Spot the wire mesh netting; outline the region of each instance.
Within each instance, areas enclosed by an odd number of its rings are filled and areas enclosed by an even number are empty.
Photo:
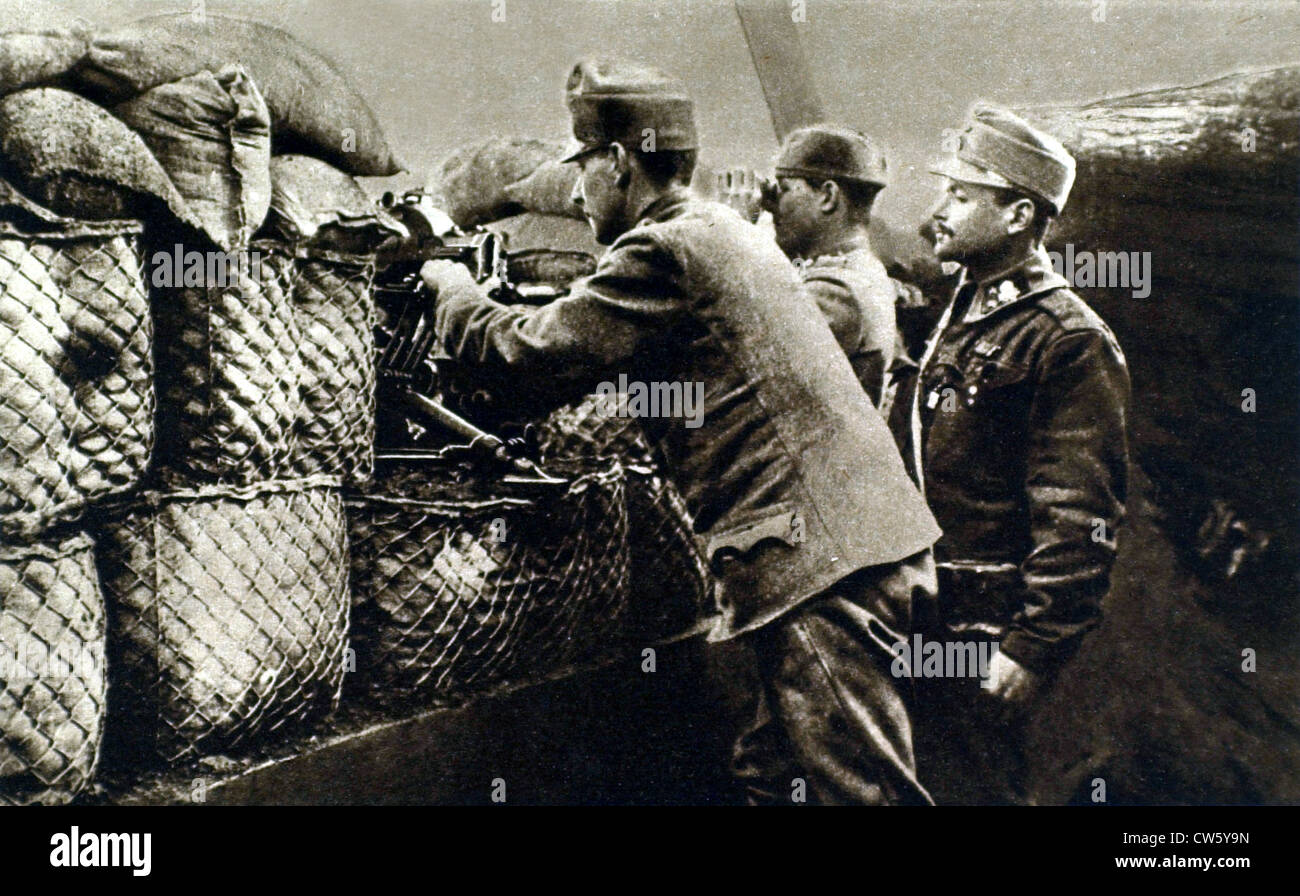
[[[97,556],[109,614],[110,710],[104,753],[116,768],[150,760],[173,763],[212,753],[239,753],[267,737],[327,716],[336,705],[344,674],[348,611],[346,537],[342,500],[335,488],[302,481],[265,483],[242,491],[215,488],[151,495],[120,514],[99,533]]]
[[[270,241],[254,243],[248,251],[223,260],[220,276],[207,276],[202,286],[155,288],[152,295],[158,351],[159,461],[174,481],[242,486],[292,475],[295,423],[300,413],[301,337],[294,316],[292,299],[293,259],[284,245]],[[192,249],[176,249],[188,256]]]
[[[561,406],[549,414],[538,426],[538,444],[544,457],[621,457],[626,464],[657,465],[652,449],[637,419],[631,416],[619,416],[616,408],[596,394],[591,394],[578,401]]]
[[[378,702],[453,701],[502,687],[535,681],[617,649],[625,620],[627,571],[627,520],[622,467],[616,461],[555,467],[566,479],[560,486],[513,485],[500,481],[458,480],[450,466],[433,461],[381,467],[381,487],[349,500],[354,590],[353,631],[358,681]]]
[[[554,411],[538,425],[538,442],[545,458],[618,457],[627,465],[627,499],[629,514],[629,596],[628,636],[644,642],[674,637],[698,625],[712,612],[711,584],[707,565],[695,540],[688,510],[676,487],[667,476],[635,417],[619,416],[616,409],[593,394]]]
[[[0,804],[55,804],[68,802],[87,784],[96,769],[105,708],[104,613],[94,564],[93,545],[87,536],[80,533],[60,540],[22,546],[0,545]]]
[[[627,468],[627,489],[629,517],[629,613],[628,636],[642,643],[671,638],[693,630],[713,613],[708,568],[694,538],[689,515],[684,501],[673,484],[653,467],[635,466]]]
[[[302,400],[296,433],[295,468],[296,475],[326,474],[336,476],[349,486],[367,482],[373,474],[375,430],[375,309],[372,288],[374,272],[373,256],[345,256],[316,253],[296,257],[293,287],[294,313],[301,336],[302,378]]]
[[[75,518],[92,500],[129,489],[139,481],[149,461],[154,436],[151,324],[138,247],[138,223],[117,222],[93,225],[75,225],[56,232],[25,234],[8,227],[0,228],[0,533],[23,539],[37,536],[53,523]]]

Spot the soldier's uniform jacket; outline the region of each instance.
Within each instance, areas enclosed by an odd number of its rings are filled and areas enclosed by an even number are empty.
[[[438,332],[452,354],[556,379],[579,370],[590,387],[620,371],[631,379],[704,383],[703,425],[688,429],[680,419],[642,420],[648,434],[657,439],[694,519],[697,537],[717,576],[721,621],[709,637],[717,641],[757,628],[858,569],[899,561],[926,550],[940,534],[928,508],[909,479],[886,427],[868,401],[826,323],[809,310],[797,273],[774,242],[730,209],[677,190],[646,208],[639,223],[612,244],[591,277],[575,283],[569,295],[541,308],[505,307],[489,300],[465,278],[439,293]]]
[[[896,345],[895,288],[882,264],[868,246],[859,246],[840,254],[823,255],[797,264],[809,293],[821,310],[841,347],[848,356],[856,376],[874,405],[880,406],[884,385],[885,373],[893,362]]]
[[[1023,266],[982,284],[962,281],[924,356],[914,406],[914,444],[920,444],[925,496],[945,532],[934,550],[940,570],[942,612],[950,629],[982,629],[1000,638],[1003,652],[1030,668],[1049,669],[1070,653],[1084,632],[1099,622],[1101,600],[1107,590],[1126,493],[1128,376],[1125,360],[1112,332],[1053,269],[1041,248]]]

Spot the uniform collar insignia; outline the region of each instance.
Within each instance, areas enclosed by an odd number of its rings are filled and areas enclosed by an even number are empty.
[[[1022,262],[980,282],[976,300],[971,303],[963,319],[966,323],[976,321],[1006,306],[1057,288],[1068,287],[1068,281],[1054,271],[1045,249],[1040,246]],[[963,272],[962,286],[967,283]]]

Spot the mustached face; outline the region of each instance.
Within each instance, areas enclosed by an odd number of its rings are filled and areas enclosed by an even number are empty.
[[[965,264],[996,254],[1005,244],[1008,236],[1014,231],[1008,206],[999,202],[999,193],[995,188],[959,181],[950,181],[922,231],[932,242],[936,257],[942,261],[954,261]]]

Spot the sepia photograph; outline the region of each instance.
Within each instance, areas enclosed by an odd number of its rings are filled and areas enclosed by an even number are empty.
[[[0,0],[0,805],[47,806],[34,866],[151,875],[151,844],[175,815],[110,815],[125,807],[815,807],[1025,807],[999,817],[1031,839],[1044,820],[1087,827],[1100,807],[1256,807],[1300,804],[1300,3],[1263,0]],[[1148,825],[1112,815],[1095,867],[1249,870],[1253,821]],[[921,832],[931,813],[892,815]]]

